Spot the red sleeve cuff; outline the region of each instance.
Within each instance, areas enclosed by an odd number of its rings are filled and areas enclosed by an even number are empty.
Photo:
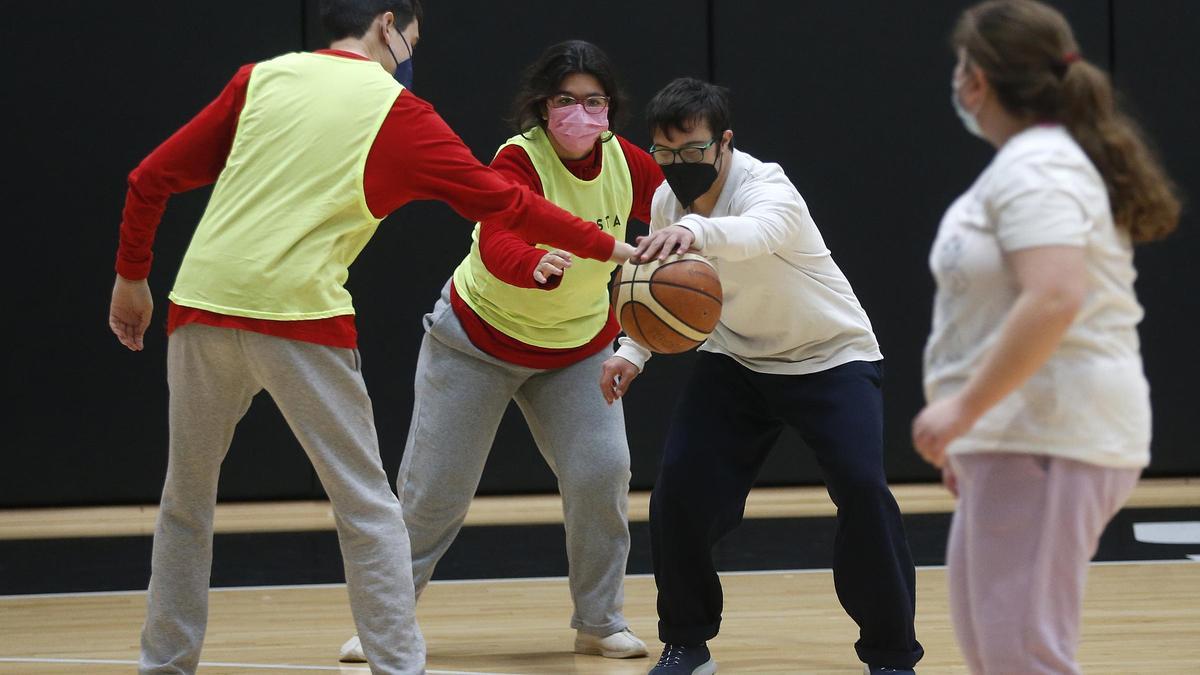
[[[592,243],[583,250],[575,251],[576,254],[582,257],[602,261],[606,261],[611,258],[616,247],[616,239],[611,235],[597,229],[596,234],[598,235]]]
[[[148,278],[152,264],[151,258],[143,262],[131,262],[118,259],[115,266],[116,273],[127,280],[136,281]]]

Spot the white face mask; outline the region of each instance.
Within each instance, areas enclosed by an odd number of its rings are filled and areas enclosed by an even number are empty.
[[[952,91],[951,100],[956,113],[969,133],[977,137],[983,138],[982,130],[975,115],[967,110],[960,101],[959,96],[959,80],[956,78],[952,78]]]

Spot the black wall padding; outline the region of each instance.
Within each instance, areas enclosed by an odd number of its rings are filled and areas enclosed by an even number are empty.
[[[510,132],[502,121],[522,68],[551,43],[570,38],[590,39],[611,53],[634,101],[624,133],[640,146],[649,143],[640,110],[661,85],[680,74],[712,78],[733,90],[737,146],[765,160],[781,163],[806,199],[826,239],[875,324],[886,358],[887,468],[894,481],[931,480],[935,474],[912,454],[907,427],[921,405],[920,362],[934,292],[925,259],[941,213],[987,163],[991,150],[965,133],[951,110],[948,34],[963,1],[742,2],[735,0],[617,0],[594,5],[533,0],[518,3],[440,0],[429,5],[415,64],[415,93],[429,100],[485,163]],[[209,192],[201,190],[172,199],[159,231],[151,283],[158,309],[143,354],[119,347],[105,323],[126,176],[146,154],[216,96],[240,65],[323,44],[315,0],[96,3],[77,1],[13,4],[0,31],[9,66],[5,143],[11,163],[5,197],[10,247],[6,469],[0,476],[0,507],[155,502],[166,467],[165,298]],[[412,378],[424,315],[467,248],[471,225],[440,204],[418,202],[390,217],[351,271],[361,346],[387,472],[396,475],[412,408]],[[1199,54],[1200,12],[1189,0],[1099,2],[1074,0],[1054,3],[1068,12],[1089,58],[1108,66],[1111,47],[1118,81],[1185,190],[1200,183],[1193,112],[1200,106]],[[1186,343],[1195,331],[1198,241],[1190,212],[1178,237],[1139,252],[1140,292],[1148,313],[1141,335],[1154,394],[1156,429],[1152,475],[1200,474],[1188,409],[1197,372]],[[222,471],[221,500],[313,498],[322,494],[313,472],[270,399],[261,395],[239,427]],[[652,486],[670,411],[693,358],[656,358],[625,400],[635,489]],[[556,484],[513,406],[502,425],[480,487],[484,493],[549,492]],[[764,484],[819,483],[820,470],[795,435],[785,434],[761,477]]]

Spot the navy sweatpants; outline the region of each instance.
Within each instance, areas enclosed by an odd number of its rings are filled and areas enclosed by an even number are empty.
[[[712,560],[712,546],[741,522],[747,496],[765,459],[786,424],[792,426],[815,453],[837,513],[834,564],[835,589],[842,606],[861,629],[855,648],[861,660],[872,665],[911,668],[924,653],[914,634],[915,575],[897,504],[886,484],[882,458],[881,363],[854,362],[810,375],[775,375],[753,372],[726,356],[702,351],[674,414],[650,507],[654,572],[658,589],[659,637],[664,643],[699,644],[718,634],[723,601],[721,585]]]

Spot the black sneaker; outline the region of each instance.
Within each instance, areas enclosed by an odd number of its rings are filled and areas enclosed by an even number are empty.
[[[712,658],[706,645],[692,646],[665,644],[661,655],[655,667],[649,671],[649,675],[712,675],[717,672],[716,663]]]
[[[864,675],[915,675],[915,671],[910,668],[895,668],[880,666],[864,666]]]

